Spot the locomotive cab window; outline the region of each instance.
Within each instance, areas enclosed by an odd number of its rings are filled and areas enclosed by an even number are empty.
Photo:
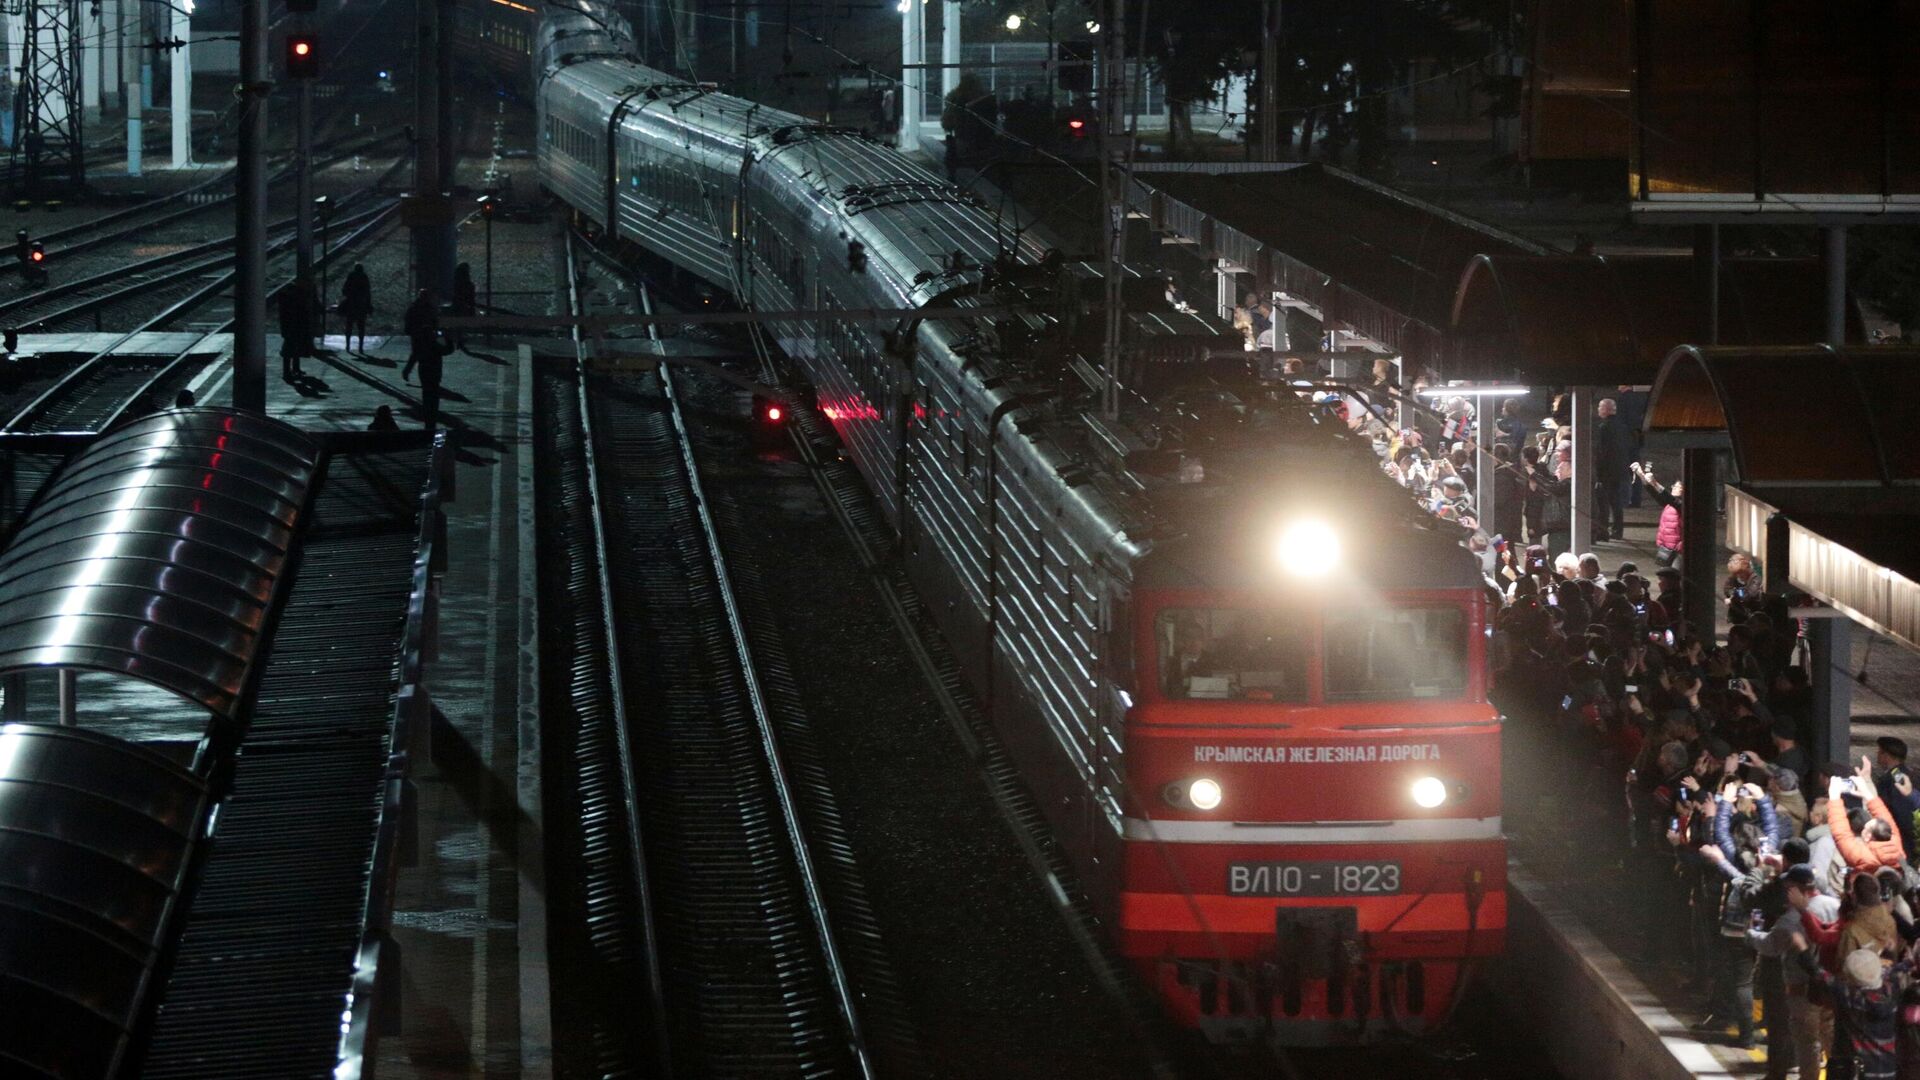
[[[1299,612],[1269,609],[1228,609],[1174,608],[1160,610],[1156,622],[1162,692],[1170,699],[1305,702],[1308,698],[1309,623]]]
[[[1466,613],[1453,605],[1397,608],[1328,609],[1324,624],[1324,688],[1327,701],[1402,700],[1458,696],[1465,691],[1467,680]]]

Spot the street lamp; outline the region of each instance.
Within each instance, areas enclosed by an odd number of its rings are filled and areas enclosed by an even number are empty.
[[[1021,15],[1014,13],[1007,16],[1004,24],[1006,29],[1010,31],[1016,31],[1020,29],[1024,21]]]
[[[325,348],[326,329],[328,305],[328,266],[330,251],[330,232],[329,228],[331,205],[329,197],[325,195],[314,197],[311,205],[320,222],[322,237],[322,253],[320,261],[320,288],[319,311],[321,348]]]
[[[497,203],[492,192],[480,196],[477,200],[484,223],[485,306],[490,312],[492,308],[492,254],[491,231]]]

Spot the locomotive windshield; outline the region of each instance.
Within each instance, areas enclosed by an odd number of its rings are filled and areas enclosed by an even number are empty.
[[[1453,605],[1399,608],[1372,607],[1346,610],[1329,609],[1324,616],[1324,688],[1327,701],[1394,700],[1459,696],[1467,687],[1466,613]]]
[[[1163,691],[1169,699],[1203,699],[1302,702],[1307,701],[1307,665],[1311,644],[1300,613],[1273,610],[1178,608],[1161,610],[1158,620]]]
[[[1381,701],[1456,697],[1468,688],[1467,620],[1465,611],[1453,605],[1330,607],[1319,621],[1305,611],[1261,608],[1164,608],[1156,618],[1161,691],[1168,700],[1220,700],[1301,703],[1310,701],[1309,662],[1316,647],[1316,621],[1322,653],[1322,696],[1326,702]]]

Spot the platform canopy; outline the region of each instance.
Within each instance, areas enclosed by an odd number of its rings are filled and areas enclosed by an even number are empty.
[[[1424,366],[1437,361],[1455,286],[1463,267],[1478,253],[1539,254],[1549,250],[1524,238],[1328,166],[1313,164],[1236,168],[1213,163],[1176,163],[1135,170],[1130,191],[1131,204],[1149,217],[1155,230],[1195,245],[1203,257],[1223,260],[1268,286],[1315,305],[1330,327],[1340,323]]]
[[[0,1002],[0,1071],[6,1075],[84,1080],[118,1075],[164,944],[203,818],[206,790],[201,779],[151,750],[94,732],[50,725],[13,724],[0,727]]]
[[[1679,348],[1668,356],[1652,392],[1646,430],[1686,445],[1724,444],[1732,453],[1734,476],[1726,506],[1728,546],[1766,557],[1768,521],[1778,515],[1787,533],[1787,579],[1792,585],[1888,636],[1920,649],[1920,490],[1920,450],[1911,437],[1912,404],[1920,398],[1920,348],[1880,346],[1843,349],[1812,345],[1768,348]]]
[[[0,674],[47,669],[92,670],[139,678],[230,718],[236,710],[316,467],[319,449],[295,427],[259,416],[209,408],[159,412],[104,434],[71,459],[48,483],[0,560]]]
[[[1704,288],[1690,253],[1636,255],[1477,256],[1462,273],[1453,301],[1446,376],[1451,379],[1520,381],[1539,386],[1649,385],[1674,347],[1712,339]],[[1718,340],[1725,344],[1758,345],[1818,340],[1825,335],[1825,281],[1819,261],[1811,259],[1734,258],[1721,262]],[[1849,304],[1849,339],[1858,340],[1864,334],[1857,314]]]

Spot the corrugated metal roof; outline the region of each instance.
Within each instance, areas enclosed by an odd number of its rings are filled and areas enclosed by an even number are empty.
[[[6,1075],[81,1080],[114,1076],[126,1052],[185,877],[204,808],[205,786],[199,778],[146,748],[82,729],[16,724],[0,727],[0,1002],[0,1068]]]
[[[295,427],[263,417],[210,408],[157,413],[105,434],[66,464],[0,558],[0,673],[41,668],[78,668],[132,676],[169,690],[226,717],[235,707],[316,466],[318,447]]]
[[[1278,171],[1211,173],[1176,171],[1137,172],[1135,199],[1162,228],[1175,221],[1212,220],[1208,235],[1188,237],[1255,271],[1270,274],[1276,287],[1313,303],[1328,316],[1417,360],[1429,360],[1449,322],[1456,287],[1467,264],[1478,255],[1540,255],[1549,250],[1523,238],[1328,166],[1312,164]],[[1272,255],[1269,267],[1255,266],[1263,249]]]

